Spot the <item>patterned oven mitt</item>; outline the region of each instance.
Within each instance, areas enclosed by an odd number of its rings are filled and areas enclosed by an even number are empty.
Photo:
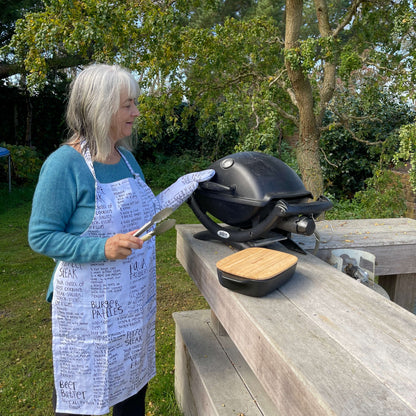
[[[159,202],[161,210],[162,209],[169,207],[176,209],[190,197],[197,188],[200,182],[209,181],[215,174],[215,170],[211,169],[207,169],[202,171],[187,174],[181,177],[174,183],[164,190],[156,197]]]

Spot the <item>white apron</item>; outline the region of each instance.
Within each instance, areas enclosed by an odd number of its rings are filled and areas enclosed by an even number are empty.
[[[108,413],[110,407],[137,393],[155,374],[155,339],[156,283],[155,240],[151,239],[139,250],[135,250],[127,259],[84,264],[60,262],[54,274],[54,287],[52,305],[53,360],[55,385],[57,396],[57,412],[87,415],[100,415]],[[107,184],[98,182],[88,149],[84,157],[96,181],[96,202],[94,218],[82,237],[109,237],[117,233],[125,233],[138,228],[152,218],[157,209],[157,201],[151,190],[133,170],[122,154],[134,177]]]

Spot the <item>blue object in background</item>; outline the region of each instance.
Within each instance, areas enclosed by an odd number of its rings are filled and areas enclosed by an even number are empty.
[[[11,192],[11,157],[10,152],[8,149],[1,147],[0,148],[0,157],[8,157],[8,174],[9,188],[9,192]]]

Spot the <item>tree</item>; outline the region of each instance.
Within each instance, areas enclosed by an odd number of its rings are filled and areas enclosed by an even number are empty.
[[[162,47],[179,44],[176,54],[158,54],[163,63],[157,67],[170,69],[164,73],[169,79],[169,89],[164,97],[185,95],[207,120],[211,120],[214,113],[217,126],[227,129],[233,123],[241,135],[240,150],[251,149],[272,150],[281,135],[298,131],[297,160],[305,186],[317,197],[323,192],[323,183],[319,139],[323,130],[341,126],[352,133],[351,124],[360,121],[382,122],[375,112],[368,110],[364,116],[348,112],[344,104],[348,96],[356,98],[365,94],[376,97],[380,90],[393,90],[407,97],[412,90],[406,89],[415,73],[413,65],[415,11],[410,1],[366,1],[288,0],[284,2],[256,1],[237,17],[221,19],[219,23],[204,27],[188,25],[172,37],[166,36]],[[324,116],[329,109],[335,117],[330,125],[324,125]],[[227,2],[207,2],[206,9],[215,8]],[[183,68],[182,79],[177,72],[177,68]],[[353,133],[354,140],[364,140]],[[176,64],[173,68],[165,57]],[[367,142],[375,147],[380,142]],[[401,88],[396,84],[399,79]]]
[[[16,20],[23,17],[26,12],[40,10],[42,5],[40,0],[4,0],[2,3],[2,7],[0,11],[0,48],[4,47],[8,45],[14,33]],[[0,79],[19,73],[22,68],[17,65],[12,64],[6,59],[1,61],[0,62]]]
[[[319,138],[323,130],[339,126],[348,128],[351,118],[341,105],[347,95],[369,94],[378,89],[399,89],[407,96],[416,73],[414,66],[414,38],[415,10],[410,1],[382,0],[285,0],[205,0],[168,0],[90,1],[48,0],[41,12],[27,14],[25,19],[17,22],[15,35],[3,53],[13,57],[13,63],[24,66],[29,84],[34,88],[43,80],[48,69],[70,59],[74,65],[90,61],[118,62],[138,72],[141,83],[148,96],[143,100],[141,122],[150,136],[156,135],[162,118],[175,122],[174,108],[186,97],[189,104],[183,114],[198,109],[201,135],[214,124],[217,132],[237,131],[240,136],[239,150],[254,149],[273,151],[282,136],[298,133],[297,158],[302,178],[307,188],[316,196],[323,192],[322,170],[320,164]],[[329,108],[336,117],[328,127],[323,122],[325,113]],[[366,115],[378,123],[376,115]],[[360,117],[353,115],[354,123]]]

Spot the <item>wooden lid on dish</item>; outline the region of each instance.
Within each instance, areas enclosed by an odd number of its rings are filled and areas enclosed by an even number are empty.
[[[252,247],[240,251],[224,258],[216,263],[217,269],[229,275],[255,280],[264,280],[272,278],[294,266],[297,262],[297,257],[293,255],[275,250],[259,247]]]

